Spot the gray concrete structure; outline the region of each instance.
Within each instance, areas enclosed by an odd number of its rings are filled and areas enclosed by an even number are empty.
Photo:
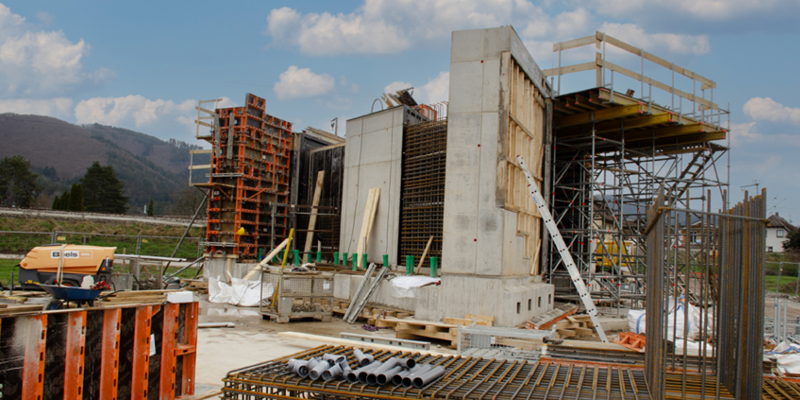
[[[340,252],[346,252],[350,256],[357,251],[367,197],[370,189],[375,188],[381,189],[377,210],[367,251],[369,262],[383,263],[382,255],[389,254],[389,264],[397,264],[398,256],[399,224],[403,135],[403,128],[406,123],[420,122],[422,118],[416,111],[405,106],[400,106],[347,120],[346,147],[343,195],[341,217]]]

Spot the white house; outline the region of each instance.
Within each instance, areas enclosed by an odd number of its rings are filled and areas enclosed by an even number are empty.
[[[766,244],[766,252],[783,252],[783,242],[788,240],[789,233],[797,228],[781,217],[776,213],[768,218],[769,222],[767,227]]]

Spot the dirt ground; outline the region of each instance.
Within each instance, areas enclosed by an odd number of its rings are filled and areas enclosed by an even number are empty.
[[[786,315],[788,320],[791,321],[800,317],[800,298],[798,297],[785,295],[783,294],[779,295],[770,292],[766,294],[765,303],[765,318],[773,318],[776,307],[776,300],[787,300],[783,303],[788,306]]]

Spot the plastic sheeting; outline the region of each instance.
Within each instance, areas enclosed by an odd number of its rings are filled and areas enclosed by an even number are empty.
[[[421,276],[400,276],[391,280],[392,286],[394,290],[394,298],[415,298],[415,294],[416,288],[423,286],[440,282],[440,279]]]
[[[271,283],[264,283],[262,292],[260,285],[260,281],[254,281],[232,278],[232,284],[229,285],[214,278],[209,278],[208,286],[209,296],[209,303],[228,304],[247,307],[254,307],[259,305],[261,300],[270,298],[274,290]]]

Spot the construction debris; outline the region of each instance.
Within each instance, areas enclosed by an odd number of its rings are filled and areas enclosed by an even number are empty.
[[[575,314],[578,310],[578,306],[573,304],[565,304],[539,316],[535,317],[526,323],[526,328],[528,329],[541,330],[548,329],[553,325],[571,315]]]

